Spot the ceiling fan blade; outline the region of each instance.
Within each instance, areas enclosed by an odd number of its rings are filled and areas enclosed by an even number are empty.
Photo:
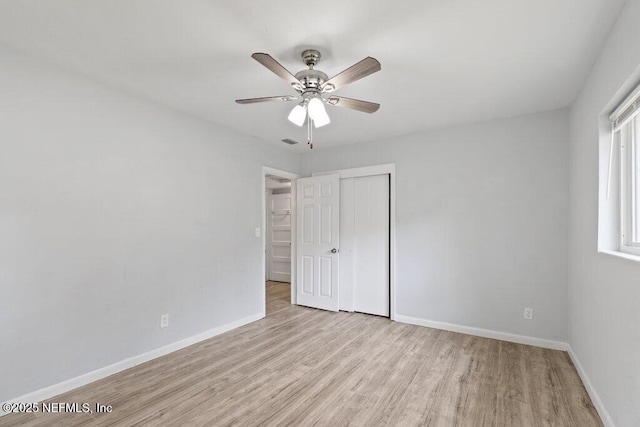
[[[365,101],[343,97],[332,96],[327,99],[327,102],[331,105],[348,108],[367,113],[371,113],[375,112],[380,108],[380,104]]]
[[[265,102],[276,101],[290,101],[298,98],[291,96],[287,95],[285,96],[281,96],[263,97],[259,98],[239,99],[234,102],[241,104],[248,104]]]
[[[255,53],[250,56],[254,59],[283,79],[291,84],[296,85],[302,86],[301,82],[285,68],[272,57],[265,53]]]
[[[381,64],[374,58],[368,57],[346,69],[331,78],[322,85],[322,90],[326,92],[330,92],[348,84],[363,78],[369,75],[381,70]]]

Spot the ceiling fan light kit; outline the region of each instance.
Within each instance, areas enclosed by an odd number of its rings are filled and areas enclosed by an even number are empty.
[[[308,111],[309,117],[313,122],[316,128],[323,126],[330,123],[330,119],[328,115],[324,106],[324,101],[321,97],[317,96],[318,97],[313,97],[309,100],[307,109]]]
[[[298,126],[302,126],[304,124],[306,117],[306,111],[305,107],[301,104],[299,104],[294,107],[291,111],[287,119]]]
[[[330,78],[324,72],[314,69],[321,57],[320,51],[313,49],[307,49],[301,53],[303,61],[309,68],[293,75],[267,53],[254,53],[251,57],[289,83],[298,94],[298,96],[285,95],[259,98],[241,99],[235,101],[240,104],[246,104],[276,101],[285,101],[302,100],[290,112],[288,120],[300,127],[307,121],[308,131],[308,144],[312,149],[312,125],[317,128],[330,124],[330,118],[326,111],[325,104],[346,108],[368,113],[372,113],[378,110],[380,105],[375,103],[331,95],[326,99],[323,94],[331,92],[380,70],[382,65],[374,58],[368,57]]]

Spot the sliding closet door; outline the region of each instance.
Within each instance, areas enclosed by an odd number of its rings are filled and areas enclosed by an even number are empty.
[[[384,316],[389,316],[389,174],[352,178],[341,180],[341,202],[341,257],[340,306],[342,310],[353,311]]]
[[[363,313],[376,314],[382,316],[389,316],[389,174],[354,178],[354,242],[355,252],[353,269],[354,273],[354,310]]]

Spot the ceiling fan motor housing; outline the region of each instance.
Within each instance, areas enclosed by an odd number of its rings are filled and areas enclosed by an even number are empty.
[[[305,90],[312,89],[319,90],[321,85],[328,80],[328,76],[323,72],[318,70],[310,69],[301,71],[295,74],[296,79],[298,79],[303,85]]]

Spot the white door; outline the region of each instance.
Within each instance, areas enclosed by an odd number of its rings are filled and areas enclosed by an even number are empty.
[[[339,175],[326,175],[317,177],[303,178],[297,180],[296,203],[297,211],[297,303],[301,305],[333,311],[338,311],[339,305],[338,293],[339,287]]]
[[[354,222],[353,235],[354,239],[353,268],[353,295],[354,311],[388,317],[390,313],[389,298],[389,206],[389,175],[370,176],[354,178]]]
[[[340,179],[340,241],[341,245],[340,258],[340,310],[360,312],[388,317],[390,296],[389,277],[390,226],[389,174],[347,178]]]
[[[268,238],[267,257],[269,264],[269,280],[291,283],[291,223],[291,193],[285,194],[272,194],[269,199],[268,212]]]

